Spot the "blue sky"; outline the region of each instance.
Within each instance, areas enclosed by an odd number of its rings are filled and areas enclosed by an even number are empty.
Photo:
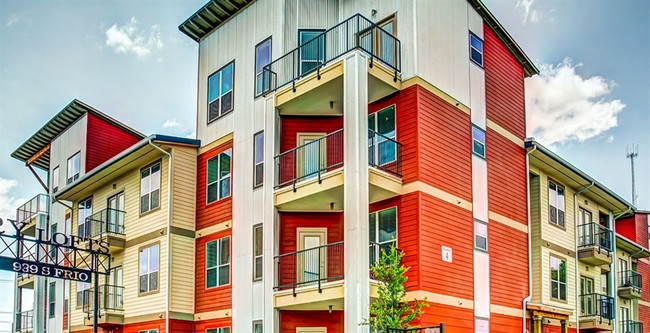
[[[11,152],[75,97],[146,134],[161,133],[182,136],[190,135],[194,131],[196,102],[197,44],[178,31],[177,26],[204,4],[206,0],[130,1],[32,1],[0,0],[0,123],[3,129],[0,144],[0,217],[10,217],[16,207],[39,192],[39,185],[23,165],[9,156]],[[537,65],[544,73],[527,82],[529,125],[530,134],[631,202],[629,161],[625,157],[626,145],[638,144],[637,169],[638,207],[650,209],[650,69],[645,62],[650,51],[650,2],[643,0],[612,1],[600,0],[484,0],[486,4]]]

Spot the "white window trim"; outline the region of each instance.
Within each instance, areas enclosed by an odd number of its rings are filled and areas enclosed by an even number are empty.
[[[82,152],[78,151],[69,158],[68,158],[67,162],[66,179],[66,184],[69,184],[73,182],[78,179],[80,175],[81,165],[81,153]],[[75,165],[75,160],[78,160],[78,169],[74,171]],[[72,175],[71,172],[75,172]]]
[[[206,165],[206,204],[211,204],[219,201],[226,198],[230,197],[232,193],[232,179],[230,180],[229,185],[229,190],[227,196],[223,196],[222,190],[220,184],[221,181],[226,179],[231,178],[232,170],[232,150],[233,149],[229,148],[212,157],[207,160]],[[221,165],[220,161],[222,157],[222,155],[226,155],[230,156],[230,170],[228,174],[222,177],[221,176]],[[210,161],[215,160],[216,158],[217,164],[217,179],[212,182],[208,182],[208,177],[209,167]],[[209,201],[208,190],[209,192],[209,186],[215,184],[216,184],[217,188],[217,197],[214,201]]]
[[[470,52],[469,57],[471,62],[475,64],[481,68],[484,68],[484,61],[485,63],[484,56],[484,49],[485,43],[484,45],[484,40],[480,38],[475,34],[470,31],[469,35],[469,42]],[[481,44],[483,51],[479,50],[472,45],[472,37],[476,38]],[[476,50],[481,56],[481,63],[479,63],[475,60],[473,58],[471,52],[472,50]]]
[[[548,206],[549,212],[548,216],[549,218],[549,223],[553,224],[559,227],[564,228],[566,227],[566,191],[565,187],[561,185],[557,182],[553,180],[549,179],[547,188],[548,192],[548,202],[549,208]],[[564,208],[562,209],[559,208],[559,199],[560,195],[559,192],[559,188],[562,188],[564,194],[561,195],[564,197]],[[554,223],[551,219],[551,206],[556,209],[555,218],[556,221]],[[555,196],[552,201],[551,192],[551,184],[555,185]],[[564,220],[562,224],[560,224],[560,211],[564,212]]]
[[[257,224],[253,226],[253,281],[259,281],[263,279],[263,272],[264,268],[262,263],[262,271],[260,272],[256,272],[256,267],[257,267],[256,263],[259,258],[263,264],[263,253],[264,255],[263,246],[263,241],[264,237],[263,228],[263,224]],[[255,237],[256,235],[256,231],[258,228],[262,230],[262,245],[261,254],[256,256],[255,251],[255,247],[256,241]],[[259,276],[255,276],[258,275],[255,273],[259,273]]]
[[[371,212],[369,215],[375,215],[375,233],[376,239],[370,241],[380,245],[388,244],[394,241],[396,249],[398,246],[398,227],[399,225],[398,220],[399,210],[397,206],[393,206]],[[391,209],[395,209],[395,236],[394,240],[385,241],[380,243],[378,237],[379,235],[379,213],[385,211],[386,211]]]
[[[553,264],[553,259],[560,260],[560,265],[564,262],[566,270],[566,265],[567,261],[558,257],[551,255],[549,261],[549,272],[550,286],[549,295],[552,300],[556,300],[564,302],[568,300],[568,292],[567,282],[568,278],[565,270],[565,281],[562,283],[560,276],[560,267],[558,267],[558,280],[554,280],[552,276]],[[558,284],[558,297],[553,297],[552,291],[554,282]],[[565,299],[561,299],[561,285],[565,285]]]
[[[162,162],[158,161],[140,170],[140,191],[139,202],[140,214],[144,214],[160,207],[161,205],[160,199],[161,195],[162,179]],[[154,176],[153,168],[158,164],[158,187],[154,189],[152,185],[152,180]],[[142,204],[142,197],[148,194],[149,195],[148,204],[148,209],[143,211]],[[156,191],[158,189],[158,203],[156,207],[152,207],[153,197],[152,193]],[[145,179],[147,177],[149,190],[146,194],[142,192],[142,183]],[[149,170],[149,174],[145,177],[142,177],[142,173],[146,170]]]
[[[485,222],[477,219],[474,219],[474,249],[480,251],[484,252],[488,252],[489,248],[488,227],[488,223]],[[481,237],[485,238],[486,244],[485,248],[479,247],[477,243],[477,237]],[[479,235],[477,225],[481,225],[485,226],[485,235]]]
[[[263,168],[264,162],[264,151],[265,139],[264,131],[260,131],[254,134],[253,146],[253,155],[254,153],[253,159],[254,163],[253,174],[253,187],[256,188],[263,186],[264,182],[263,177],[261,183],[257,184],[257,166],[262,164],[262,177],[264,176],[264,172]],[[262,154],[262,160],[258,162],[256,159],[257,157],[257,138],[261,135],[262,137],[262,148],[261,146]]]
[[[475,137],[474,132],[475,129],[483,133],[484,138],[486,139],[486,131],[483,129],[473,124],[472,125],[472,153],[477,156],[483,159],[486,159],[487,152],[486,141],[485,139],[482,143],[478,138]],[[483,148],[483,154],[479,154],[479,152],[475,151],[474,146],[475,142],[476,143],[480,144]]]
[[[273,61],[272,56],[272,35],[263,40],[255,46],[255,72],[256,70],[255,77],[255,97],[261,96],[264,90],[264,79],[262,79],[262,88],[258,87],[258,80],[259,76],[263,75],[264,71],[263,69],[267,66]],[[268,42],[269,44],[269,63],[262,65],[262,70],[259,72],[257,72],[258,58],[258,49],[262,46]],[[263,89],[259,92],[258,89]],[[269,84],[270,86],[270,81]]]
[[[160,244],[156,243],[145,247],[141,248],[138,254],[138,295],[146,294],[160,290]],[[147,251],[148,271],[144,273],[144,274],[140,272],[141,262],[140,256],[143,251]],[[154,247],[158,253],[158,261],[156,270],[151,270],[151,251]],[[157,285],[157,289],[149,289],[150,287],[151,275],[156,272],[158,281]],[[142,291],[141,281],[141,277],[147,275],[147,291]]]
[[[56,193],[58,190],[60,178],[60,168],[61,167],[57,166],[53,169],[52,174],[52,193]]]
[[[206,263],[205,268],[205,275],[206,285],[205,283],[206,290],[231,285],[231,262],[232,260],[231,255],[232,255],[231,251],[232,245],[231,241],[229,241],[229,249],[228,247],[229,254],[227,263],[220,263],[221,255],[221,243],[226,239],[230,240],[230,236],[226,236],[221,238],[207,242],[206,241],[205,248]],[[216,265],[211,267],[207,266],[208,256],[207,249],[209,244],[217,241]],[[228,283],[224,284],[220,284],[219,277],[219,272],[220,268],[228,266],[228,272],[229,276],[228,279]],[[209,287],[208,282],[207,276],[210,269],[216,269],[216,285]]]
[[[209,124],[234,110],[234,100],[235,70],[235,61],[233,60],[222,67],[208,76],[207,89],[208,102],[206,112],[207,119],[207,123]],[[221,87],[223,83],[223,77],[222,72],[230,66],[232,66],[232,78],[231,89],[225,92],[221,93]],[[210,78],[216,74],[220,74],[219,81],[219,96],[211,100],[210,97]],[[219,114],[214,118],[210,120],[210,104],[219,99]],[[221,106],[224,100],[221,98],[231,92],[232,92],[231,103],[231,108],[223,112]]]

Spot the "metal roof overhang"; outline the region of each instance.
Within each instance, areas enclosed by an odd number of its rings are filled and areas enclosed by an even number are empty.
[[[179,30],[198,43],[204,37],[236,15],[247,6],[256,1],[254,0],[211,0],[186,20],[186,21],[179,25]]]
[[[646,258],[650,257],[650,251],[647,249],[629,239],[617,234],[616,238],[617,244],[616,242],[617,249],[625,251],[631,254],[633,258],[639,259],[640,258]]]
[[[99,111],[76,99],[75,99],[65,107],[41,128],[13,152],[11,156],[23,162],[27,162],[31,158],[36,155],[49,145],[54,139],[85,114],[90,113],[114,125],[139,138],[145,138],[143,134],[135,130]],[[49,170],[50,154],[49,150],[47,150],[31,164],[44,170]]]
[[[574,188],[581,189],[586,187],[593,183],[593,187],[589,188],[589,193],[598,200],[602,204],[610,209],[616,214],[624,212],[633,206],[614,192],[588,175],[584,172],[551,151],[542,145],[535,141],[528,139],[525,142],[526,149],[530,151],[536,147],[536,149],[530,156],[536,160],[532,163],[548,167],[543,169],[547,171],[552,170],[549,174],[553,177],[558,178]]]

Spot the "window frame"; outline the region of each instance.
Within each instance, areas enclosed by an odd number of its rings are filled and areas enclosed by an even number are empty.
[[[397,205],[396,205],[374,211],[369,213],[368,218],[369,229],[369,233],[370,233],[370,216],[373,215],[375,216],[375,229],[374,231],[375,235],[375,239],[370,239],[370,234],[369,234],[369,240],[373,245],[377,245],[377,253],[370,253],[370,255],[374,255],[374,259],[378,262],[380,259],[382,251],[380,250],[385,249],[384,246],[390,246],[390,243],[394,243],[395,248],[398,248],[398,241],[399,235],[398,231],[399,227],[399,209]],[[379,222],[379,213],[385,211],[392,210],[390,209],[395,209],[395,236],[393,240],[379,242],[379,233],[380,229]],[[370,247],[371,250],[374,247]]]
[[[549,177],[547,186],[548,206],[548,218],[550,224],[562,229],[566,230],[566,188],[558,182],[550,178]],[[551,184],[555,185],[555,201],[553,206],[551,195]],[[561,210],[558,206],[559,206],[560,190],[559,192],[560,187],[562,189],[563,205],[564,206]],[[552,211],[551,207],[556,208],[555,221],[553,223],[552,215]],[[560,210],[563,213],[562,218],[562,222],[560,225]]]
[[[567,271],[568,271],[567,260],[555,255],[551,254],[549,257],[549,273],[550,291],[549,295],[551,300],[566,303],[568,300],[568,294]],[[554,259],[559,261],[558,272],[558,281],[553,280],[553,261]],[[561,281],[561,266],[564,262],[565,268],[564,281]],[[553,297],[553,284],[557,282],[557,297]],[[562,299],[561,286],[564,285],[564,289],[565,291],[564,295],[564,299]]]
[[[152,294],[156,293],[160,291],[160,269],[161,271],[160,262],[161,264],[160,255],[160,242],[156,242],[140,247],[138,251],[138,296],[143,296]],[[158,253],[157,257],[158,257],[157,269],[154,271],[151,270],[151,253],[149,253],[147,258],[148,262],[148,272],[143,275],[140,272],[142,262],[141,261],[141,255],[143,251],[152,249],[152,248],[156,247]],[[153,273],[157,273],[157,289],[149,289],[150,287],[151,276]],[[145,275],[147,276],[147,291],[142,291],[141,281],[141,277]]]
[[[489,241],[488,223],[478,219],[474,219],[474,249],[480,251],[485,252],[489,252]],[[478,246],[477,241],[477,237],[481,237],[485,239],[485,248]],[[481,235],[479,235],[477,225],[480,225],[485,226],[485,236]]]
[[[233,150],[231,147],[220,152],[209,158],[206,162],[206,186],[205,184],[206,192],[206,205],[213,204],[223,199],[229,198],[232,194],[232,166]],[[222,155],[226,155],[230,156],[229,171],[227,175],[223,177],[220,176],[221,172],[221,161]],[[215,160],[216,158],[217,164],[217,178],[213,182],[209,182],[209,166],[211,161]],[[229,186],[228,195],[222,197],[221,182],[227,178],[229,179]],[[209,189],[211,185],[217,185],[217,194],[216,199],[210,202],[209,193]]]
[[[78,151],[75,153],[67,159],[66,180],[66,185],[70,184],[76,180],[80,177],[81,167],[81,151]],[[76,157],[78,157],[78,169],[75,174],[70,175],[71,170],[71,160],[73,169],[75,167],[74,162],[76,161],[72,160]]]
[[[264,67],[268,66],[273,61],[272,56],[272,36],[269,36],[257,44],[256,43],[254,57],[255,57],[254,62],[255,77],[254,84],[254,97],[256,98],[263,95],[264,91],[264,78],[262,78],[262,90],[258,92],[258,76],[261,75],[263,76],[264,71]],[[262,71],[257,73],[258,59],[258,49],[262,46],[267,42],[270,44],[268,46],[269,50],[269,63],[262,66]],[[270,76],[269,78],[269,89],[270,87]]]
[[[88,228],[89,223],[86,222],[86,219],[91,216],[92,216],[93,204],[93,196],[91,196],[79,201],[77,204],[77,236],[84,238],[90,237],[90,232]],[[90,203],[90,211],[88,215],[83,214],[83,219],[81,214],[80,205],[83,203],[85,203],[89,201]],[[84,234],[82,235],[79,230],[81,225],[85,226],[84,227]]]
[[[263,320],[254,320],[252,323],[252,332],[255,333],[256,333],[255,327],[259,325],[263,333]]]
[[[75,309],[79,309],[83,308],[83,307],[86,302],[90,303],[90,297],[84,297],[84,291],[90,290],[92,285],[88,282],[75,281],[76,283],[76,288],[75,292],[76,296],[76,300]],[[83,286],[88,286],[85,288],[79,289],[80,285]],[[87,293],[85,293],[89,296],[91,294]],[[81,302],[78,301],[81,299]]]
[[[264,255],[263,244],[264,236],[263,229],[263,225],[264,224],[260,223],[253,226],[253,270],[252,268],[253,274],[253,281],[259,281],[263,279],[263,273],[264,269],[263,264],[263,253]],[[261,229],[261,241],[260,254],[258,255],[256,250],[257,242],[256,236],[257,236],[256,230]],[[257,272],[257,263],[258,259],[262,261],[261,270],[260,272]]]
[[[304,29],[298,29],[297,37],[298,39],[297,43],[298,51],[298,68],[299,78],[313,73],[325,62],[326,51],[325,50],[325,37],[319,38],[322,34],[326,32],[326,29],[318,28],[306,28]],[[318,59],[303,59],[303,54],[302,45],[316,39],[321,39],[317,43],[323,43],[323,49],[321,54],[317,54]],[[301,43],[301,33],[305,32],[307,33],[312,32],[316,32],[320,34],[310,39],[305,41],[305,43]],[[316,63],[320,62],[320,64],[313,68],[303,72],[303,64],[305,60],[309,63],[310,62]]]
[[[233,112],[235,104],[235,60],[232,60],[207,76],[207,85],[206,96],[207,100],[206,117],[208,125],[225,116]],[[232,88],[224,93],[221,93],[221,88],[223,81],[221,74],[222,71],[232,65]],[[221,75],[220,76],[219,81],[219,97],[212,100],[210,98],[210,79],[217,74]],[[232,92],[231,101],[231,108],[223,113],[221,109],[222,97],[228,93],[228,92]],[[210,120],[210,106],[215,100],[219,100],[219,111],[218,115],[214,118]]]
[[[486,134],[486,130],[483,129],[472,123],[472,131],[471,135],[472,139],[472,154],[477,156],[485,160],[487,155],[486,138],[487,140]],[[477,143],[481,145],[483,150],[482,154],[476,151],[475,146]],[[480,139],[475,136],[476,131],[480,132],[483,136],[483,140],[481,143]]]
[[[227,333],[230,333],[231,331],[231,327],[229,326],[224,326],[226,327],[222,327],[206,328],[205,331],[207,333],[225,333],[224,330],[227,330]]]
[[[232,271],[232,246],[231,237],[232,236],[228,235],[223,237],[206,242],[204,246],[205,248],[205,289],[208,290],[231,285],[232,275],[231,277]],[[208,248],[209,244],[217,242],[217,251],[216,255],[215,266],[208,267]],[[226,239],[228,239],[228,262],[224,264],[219,262],[221,258],[222,252],[221,253],[222,242]],[[220,284],[219,277],[219,272],[220,268],[228,266],[228,283]],[[211,269],[216,269],[216,284],[213,286],[209,286],[208,273]]]
[[[475,34],[473,32],[469,31],[469,55],[470,61],[479,67],[483,69],[484,67],[484,40],[479,37]],[[472,50],[476,50],[480,55],[481,60],[480,63],[472,57]],[[479,41],[481,46],[481,50],[479,50],[475,47],[472,44],[472,37]]]
[[[60,167],[58,164],[52,171],[52,180],[51,178],[52,193],[56,193],[58,190],[60,178]]]
[[[369,142],[369,146],[374,145],[373,152],[374,156],[369,156],[369,160],[371,157],[375,163],[380,166],[387,165],[387,164],[396,163],[397,159],[397,141],[398,143],[397,134],[397,105],[394,103],[385,107],[368,114],[368,127],[369,131],[371,130],[380,135],[393,140],[396,144],[394,155],[390,160],[382,161],[385,163],[380,163],[379,144],[389,140],[380,141],[374,138]],[[391,110],[392,108],[393,120],[393,135],[391,136],[384,134],[379,132],[378,128],[379,126],[379,122],[378,117],[380,112]],[[370,123],[372,118],[372,124]]]
[[[55,316],[56,304],[56,282],[51,282],[49,283],[48,294],[48,317],[50,318],[54,318]]]
[[[158,160],[140,169],[139,194],[139,212],[140,216],[144,215],[161,208],[161,203],[162,179],[162,160]],[[158,189],[157,187],[158,193],[158,202],[156,207],[152,207],[152,193],[157,190],[152,190],[151,181],[153,173],[151,170],[157,165],[159,166],[159,171]],[[147,177],[149,177],[149,192],[145,194],[149,195],[148,202],[148,206],[147,210],[143,211],[142,200],[144,195],[142,191],[142,186],[143,178],[142,173],[146,170],[150,171]]]
[[[261,130],[254,134],[253,147],[253,189],[258,188],[264,185],[264,163],[265,151],[264,147],[265,143],[265,139],[264,130]],[[257,161],[257,154],[258,150],[257,143],[257,138],[261,136],[261,145],[262,157],[261,161]],[[260,183],[257,183],[257,174],[258,176],[257,169],[258,165],[261,165],[261,174],[262,178]]]

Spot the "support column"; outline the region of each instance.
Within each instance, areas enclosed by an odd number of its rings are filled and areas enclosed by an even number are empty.
[[[368,109],[367,59],[359,52],[355,52],[344,60],[344,91],[343,95],[344,127],[344,233],[345,270],[344,332],[353,332],[365,333],[369,332],[368,326],[359,326],[360,322],[369,317],[369,246],[368,223],[369,206],[368,183],[368,150],[367,146],[368,138]]]
[[[532,333],[542,333],[542,323],[543,317],[539,316],[533,316],[532,321],[533,319],[533,324]]]
[[[567,322],[566,320],[562,320],[560,321],[561,325],[561,332],[564,333],[568,333],[568,327]]]

